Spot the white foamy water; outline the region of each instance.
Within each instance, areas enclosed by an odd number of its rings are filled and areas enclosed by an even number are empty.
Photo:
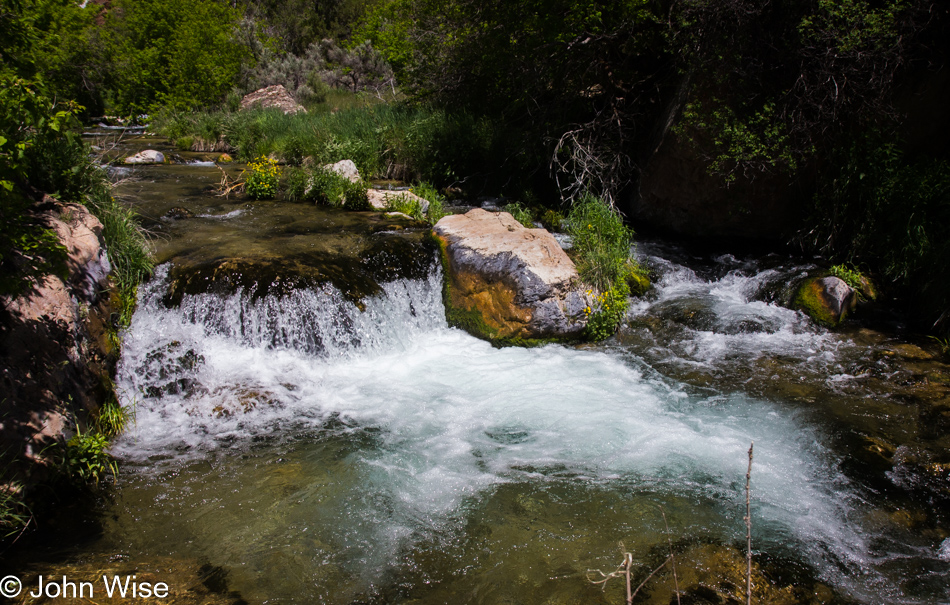
[[[360,489],[379,496],[386,504],[347,497],[339,516],[353,519],[353,528],[340,528],[341,552],[370,569],[382,569],[421,535],[450,528],[464,502],[498,485],[555,478],[579,482],[658,490],[690,499],[698,506],[714,506],[723,519],[720,539],[728,542],[743,537],[744,482],[749,444],[755,440],[753,495],[757,545],[802,553],[826,580],[861,599],[894,592],[875,570],[860,528],[851,517],[860,500],[838,469],[836,457],[824,447],[825,435],[780,405],[727,393],[704,397],[690,396],[673,382],[649,378],[618,354],[556,346],[498,349],[445,325],[439,274],[425,281],[391,283],[361,312],[331,287],[254,300],[240,293],[228,297],[186,296],[178,309],[163,308],[164,271],[145,290],[124,347],[118,382],[127,402],[136,404],[136,422],[113,448],[116,455],[132,463],[165,457],[166,462],[143,465],[138,472],[147,473],[230,450],[238,453],[260,436],[318,433],[330,418],[375,431],[374,446],[363,448],[348,462],[360,476]],[[775,326],[760,343],[710,330],[693,341],[698,360],[717,355],[718,346],[792,350],[818,356],[830,354],[822,335],[789,310],[747,301],[742,277],[729,275],[703,294],[719,316],[749,314],[761,322],[775,316]],[[701,287],[685,270],[667,273],[655,305]],[[257,522],[257,513],[248,510],[248,524]]]

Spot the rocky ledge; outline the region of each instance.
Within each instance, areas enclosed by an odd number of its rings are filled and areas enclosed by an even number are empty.
[[[506,212],[494,213],[478,208],[463,215],[452,215],[442,218],[432,229],[442,249],[446,276],[446,306],[450,323],[480,337],[496,342],[522,342],[537,339],[578,339],[586,325],[586,302],[575,265],[547,230],[525,228]]]
[[[67,251],[67,274],[62,276],[50,274],[40,278],[28,292],[17,298],[0,297],[0,392],[0,448],[14,467],[8,468],[19,482],[29,484],[42,480],[49,470],[50,460],[45,452],[53,442],[64,440],[63,435],[75,417],[94,411],[111,393],[111,376],[116,360],[106,331],[112,310],[107,292],[110,268],[102,238],[103,225],[82,205],[60,203],[48,196],[43,202],[43,219],[56,233]]]

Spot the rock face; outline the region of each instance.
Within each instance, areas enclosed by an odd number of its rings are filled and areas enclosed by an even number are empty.
[[[808,279],[799,288],[795,300],[795,306],[803,310],[819,323],[833,327],[838,325],[855,306],[857,302],[857,293],[840,278],[832,276]]]
[[[0,298],[0,364],[4,369],[0,378],[0,449],[11,452],[25,482],[41,477],[45,471],[44,448],[60,438],[74,415],[93,410],[109,395],[109,381],[115,361],[106,332],[111,310],[108,296],[101,296],[107,285],[110,268],[102,240],[102,224],[81,205],[60,204],[47,197],[45,219],[68,251],[68,277],[48,275],[38,281],[30,291],[16,299]]]
[[[245,110],[256,108],[276,108],[282,110],[284,114],[303,112],[306,113],[306,109],[302,105],[298,104],[282,85],[273,85],[256,91],[244,96],[241,102],[240,109]]]
[[[446,304],[450,322],[479,336],[494,341],[514,341],[534,339],[579,337],[586,324],[585,308],[587,303],[581,289],[575,266],[550,233],[543,229],[526,229],[508,213],[493,213],[478,208],[463,215],[447,215],[434,226],[433,233],[440,243],[447,272]]]
[[[144,150],[134,155],[127,157],[124,161],[125,164],[160,164],[164,163],[165,159],[164,155],[160,152],[155,150]]]

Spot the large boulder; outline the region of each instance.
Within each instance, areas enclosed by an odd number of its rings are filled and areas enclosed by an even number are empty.
[[[465,214],[445,216],[434,226],[433,232],[440,244],[446,269],[446,305],[450,323],[494,342],[520,342],[538,339],[564,339],[580,337],[586,325],[586,302],[575,266],[552,235],[544,229],[527,229],[506,212],[494,213],[481,209],[474,209]]]
[[[282,110],[284,114],[303,112],[306,113],[306,109],[302,105],[298,104],[282,85],[273,85],[253,92],[243,97],[240,107],[241,110],[247,110],[255,108],[276,108]]]
[[[832,327],[837,326],[857,304],[857,293],[848,284],[838,277],[828,276],[819,278],[811,278],[805,281],[799,288],[795,298],[795,305],[821,324]]]

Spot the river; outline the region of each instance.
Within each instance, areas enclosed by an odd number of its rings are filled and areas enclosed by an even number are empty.
[[[932,346],[900,335],[899,319],[874,329],[855,320],[832,332],[780,304],[788,284],[814,266],[809,261],[777,255],[750,257],[692,252],[664,241],[640,241],[634,251],[657,277],[654,291],[633,303],[619,335],[597,345],[498,349],[446,324],[441,294],[442,274],[433,250],[381,219],[364,229],[321,208],[214,198],[207,190],[218,169],[204,164],[139,168],[123,191],[157,232],[160,267],[141,291],[138,309],[124,340],[116,386],[136,417],[111,450],[121,463],[120,476],[96,513],[101,530],[73,558],[138,565],[172,585],[187,566],[222,603],[623,603],[623,578],[593,584],[631,552],[636,586],[673,551],[674,559],[648,581],[636,602],[682,603],[744,602],[746,474],[752,442],[751,501],[756,603],[950,603],[950,434],[950,371]],[[175,273],[240,256],[241,247],[281,264],[281,249],[297,264],[337,267],[309,280],[298,265],[286,288],[231,279],[227,288],[177,288]],[[333,252],[412,260],[410,269],[382,270],[379,263],[335,264]],[[188,220],[162,219],[168,208],[183,205],[196,211]],[[349,243],[326,244],[339,231],[358,233]],[[373,242],[408,236],[400,245]]]

